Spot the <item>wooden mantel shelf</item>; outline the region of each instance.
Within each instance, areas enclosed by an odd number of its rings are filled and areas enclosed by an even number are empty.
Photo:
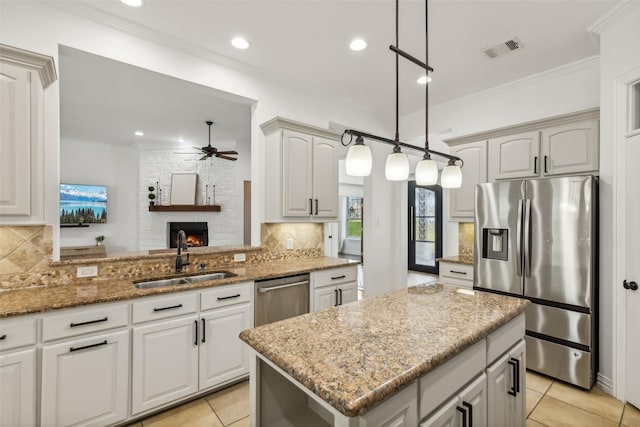
[[[155,205],[153,206],[149,206],[149,212],[178,212],[197,211],[204,212],[202,211],[215,212],[221,212],[221,205],[163,205],[159,206]]]

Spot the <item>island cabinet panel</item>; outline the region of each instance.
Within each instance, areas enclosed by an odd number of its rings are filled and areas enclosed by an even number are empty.
[[[521,340],[512,349],[487,368],[487,395],[488,399],[487,420],[489,426],[524,426],[525,418],[525,394],[526,390],[525,377],[525,342]]]
[[[36,426],[36,350],[32,348],[27,350],[0,354],[0,426]]]
[[[129,393],[129,331],[123,331],[72,340],[42,347],[42,376],[41,427],[78,425],[89,426],[102,426],[114,424],[126,419]]]
[[[381,405],[361,416],[358,427],[375,427],[379,426],[398,427],[412,427],[418,425],[417,408],[417,404],[418,382],[416,381],[386,401]]]
[[[458,410],[458,398],[454,397],[445,402],[439,409],[420,423],[420,427],[457,427],[461,425],[461,414]]]

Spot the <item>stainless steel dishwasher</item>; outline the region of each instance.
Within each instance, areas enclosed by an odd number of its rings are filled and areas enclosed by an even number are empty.
[[[255,314],[254,318],[256,327],[262,325],[307,313],[309,312],[309,274],[302,274],[298,275],[256,281],[255,294]]]

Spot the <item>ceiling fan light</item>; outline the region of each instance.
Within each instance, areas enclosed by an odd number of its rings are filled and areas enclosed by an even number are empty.
[[[141,0],[121,0],[122,3],[131,7],[141,7],[143,3],[143,1]]]
[[[345,165],[346,167],[346,173],[351,176],[369,176],[372,168],[372,156],[370,148],[363,144],[361,136],[356,140],[356,144],[350,147],[347,153]]]
[[[408,158],[406,154],[401,152],[395,152],[388,155],[386,160],[385,167],[385,175],[387,180],[392,181],[398,181],[407,180],[409,173],[409,162]]]
[[[456,165],[454,161],[450,161],[448,165],[443,169],[441,177],[441,186],[444,188],[460,188],[462,183],[462,172],[460,167]]]
[[[423,159],[418,162],[416,167],[415,174],[416,184],[421,186],[434,185],[437,183],[438,175],[438,168],[435,160],[429,159]]]

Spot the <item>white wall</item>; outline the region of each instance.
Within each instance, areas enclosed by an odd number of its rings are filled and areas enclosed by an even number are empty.
[[[60,182],[78,184],[106,185],[108,189],[107,224],[92,224],[86,228],[64,228],[60,230],[60,246],[77,246],[94,245],[96,236],[105,235],[104,243],[108,254],[137,250],[137,234],[138,212],[137,207],[138,183],[138,168],[137,151],[134,147],[73,140],[62,140],[60,144]]]

